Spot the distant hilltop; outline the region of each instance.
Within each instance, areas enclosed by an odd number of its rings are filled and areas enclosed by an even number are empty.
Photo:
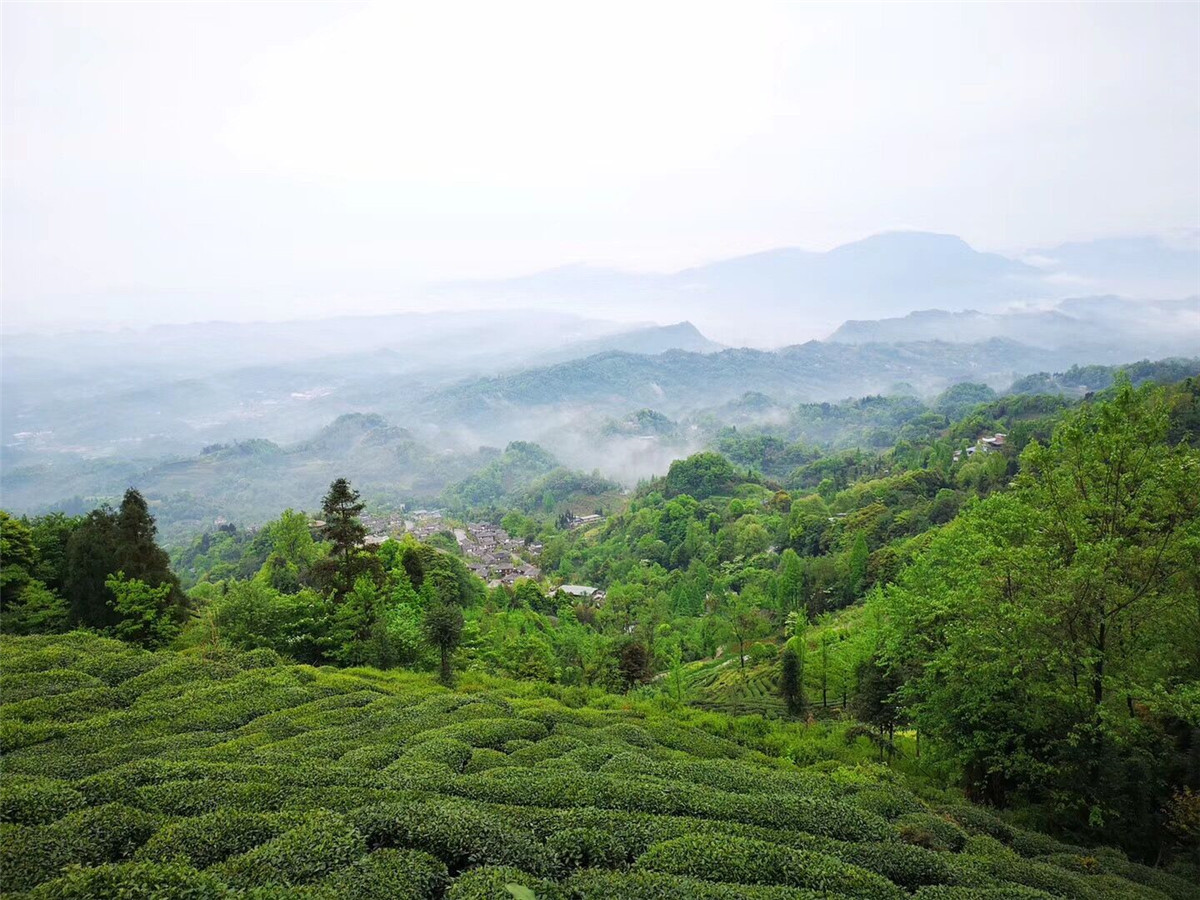
[[[898,317],[917,309],[1001,311],[1014,304],[1109,294],[1156,299],[1189,297],[1200,293],[1200,253],[1195,246],[1176,246],[1158,237],[1113,238],[1034,249],[1016,258],[976,250],[959,236],[917,231],[881,233],[819,253],[789,246],[718,261],[672,273],[633,273],[605,267],[570,265],[511,279],[445,283],[434,294],[463,303],[519,305],[566,311],[585,305],[601,315],[638,315],[660,320],[687,319],[708,335],[728,344],[773,347],[828,335],[845,320]]]

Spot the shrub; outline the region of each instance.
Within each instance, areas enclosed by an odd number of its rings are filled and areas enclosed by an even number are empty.
[[[45,827],[48,833],[63,846],[70,848],[73,862],[95,865],[129,859],[158,829],[160,820],[147,812],[118,804],[109,804],[98,807],[81,809]]]
[[[654,872],[640,871],[621,873],[598,870],[581,870],[566,882],[571,896],[577,900],[665,900],[766,900],[817,900],[828,895],[777,886],[724,884]]]
[[[0,784],[0,822],[7,822],[32,825],[49,823],[86,804],[84,797],[67,783],[42,777],[14,777],[6,777]]]
[[[508,765],[508,756],[503,752],[487,748],[476,748],[472,753],[471,757],[463,770],[464,774],[473,774],[486,771],[501,766]]]
[[[850,800],[858,807],[890,821],[909,814],[926,812],[926,808],[915,796],[904,790],[893,786],[882,788],[870,788],[858,791],[850,796]]]
[[[547,841],[548,848],[555,854],[561,868],[565,870],[592,867],[616,867],[626,862],[627,854],[624,844],[610,832],[601,828],[568,828],[553,832]]]
[[[407,760],[418,759],[442,763],[455,772],[461,772],[472,757],[473,747],[468,743],[450,738],[435,738],[423,742],[408,750],[398,762],[402,764]]]
[[[893,823],[902,841],[933,850],[960,852],[967,842],[967,835],[958,825],[939,815],[928,813],[911,813],[900,818]]]
[[[365,807],[349,814],[349,819],[365,837],[370,847],[407,847],[424,850],[441,859],[453,874],[473,865],[492,865],[513,866],[538,874],[548,874],[554,869],[554,859],[550,852],[527,833],[516,827],[501,814],[448,798],[439,798],[426,801]]]
[[[29,895],[30,900],[93,900],[97,898],[120,898],[124,900],[213,900],[227,896],[226,886],[212,876],[183,865],[148,863],[106,864],[95,868],[72,867],[61,877],[40,886]]]
[[[943,855],[917,846],[889,843],[859,843],[845,845],[835,853],[839,858],[876,873],[903,887],[913,890],[925,885],[949,883],[953,880],[952,868],[946,863]]]
[[[172,816],[194,816],[214,811],[222,807],[264,812],[277,809],[284,793],[283,786],[276,783],[262,782],[245,783],[190,780],[180,780],[142,786],[136,791],[140,804],[146,809]]]
[[[230,809],[221,809],[211,813],[171,821],[152,836],[137,854],[139,859],[165,862],[170,861],[188,863],[198,868],[206,868],[233,856],[245,853],[275,838],[296,824],[297,817],[277,814],[263,814]]]
[[[921,888],[914,896],[918,900],[1055,900],[1055,895],[1041,890],[1020,886],[986,887],[954,887],[938,885]]]
[[[1007,845],[1011,843],[1014,837],[1014,829],[993,815],[980,808],[964,806],[952,806],[941,809],[942,813],[951,820],[956,822],[968,832],[972,834],[985,835],[996,839]]]
[[[752,884],[776,884],[865,898],[898,898],[904,896],[898,887],[879,875],[830,856],[813,851],[798,850],[756,840],[737,838],[714,839],[703,836],[679,838],[654,845],[637,860],[637,868],[706,880]]]
[[[446,867],[438,860],[426,853],[410,850],[384,849],[373,852],[342,869],[333,873],[317,884],[316,891],[319,897],[340,900],[430,900],[441,896],[447,880]]]
[[[1058,853],[1069,853],[1082,850],[1082,848],[1064,843],[1048,835],[1013,827],[1010,845],[1019,855],[1028,858]]]
[[[1081,900],[1093,900],[1095,892],[1088,887],[1087,880],[1055,866],[1027,861],[1014,855],[1010,858],[989,858],[974,860],[959,857],[952,864],[957,875],[961,874],[967,878],[982,873],[998,882],[1024,886],[1041,890],[1063,897]]]
[[[361,835],[341,816],[327,811],[319,810],[310,815],[307,822],[250,851],[234,857],[215,867],[214,872],[233,886],[248,887],[267,884],[294,885],[313,881],[351,863],[366,852],[366,846]]]
[[[45,827],[0,824],[0,894],[5,896],[26,891],[41,883],[56,877],[62,868],[71,862],[70,847],[59,843]]]
[[[102,687],[103,682],[94,676],[76,670],[59,668],[40,672],[30,672],[0,676],[0,697],[5,705],[36,697],[42,697],[71,692],[86,688]]]
[[[567,894],[557,885],[515,868],[500,866],[486,866],[466,871],[451,884],[446,900],[517,900],[521,893],[510,891],[510,885],[528,888],[538,900],[567,900]]]

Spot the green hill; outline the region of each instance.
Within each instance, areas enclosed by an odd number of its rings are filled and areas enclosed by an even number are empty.
[[[778,736],[765,723],[743,730],[735,719],[581,690],[473,677],[452,692],[422,674],[285,665],[270,651],[201,655],[137,650],[110,639],[76,634],[3,639],[0,876],[4,895],[37,898],[131,897],[434,898],[606,898],[904,898],[1190,898],[1200,893],[1180,878],[1130,862],[1115,850],[1084,850],[1008,824],[978,807],[923,801],[895,772],[869,765],[797,766],[778,753]]]

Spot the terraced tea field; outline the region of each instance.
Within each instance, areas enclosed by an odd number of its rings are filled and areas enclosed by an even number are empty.
[[[929,807],[882,766],[797,768],[666,713],[544,686],[497,682],[485,689],[447,690],[413,673],[322,669],[281,663],[271,652],[199,656],[137,651],[115,641],[79,635],[3,639],[0,887],[7,898],[449,898],[453,900],[621,900],[854,897],[879,900],[963,898],[1183,900],[1200,896],[1195,886],[1106,849],[1086,850],[1011,826],[978,807]]]

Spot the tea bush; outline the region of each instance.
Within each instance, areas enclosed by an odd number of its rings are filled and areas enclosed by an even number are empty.
[[[923,802],[901,776],[877,764],[845,765],[829,759],[806,768],[769,754],[771,723],[661,708],[643,701],[490,679],[451,692],[424,676],[400,671],[332,670],[284,663],[271,651],[211,654],[148,652],[84,633],[52,637],[0,638],[0,742],[0,893],[31,898],[225,898],[229,900],[514,900],[513,889],[528,888],[541,900],[773,900],[833,897],[989,900],[1187,900],[1200,896],[1191,882],[1102,848],[1086,850],[1019,828],[980,808],[963,804],[935,809]]]

